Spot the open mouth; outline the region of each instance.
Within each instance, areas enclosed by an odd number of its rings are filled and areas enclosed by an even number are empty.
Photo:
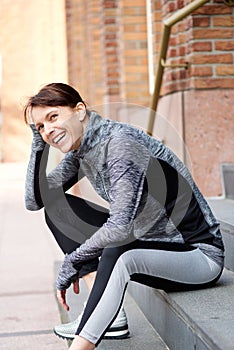
[[[65,136],[66,132],[64,132],[55,137],[52,141],[53,143],[58,144]]]

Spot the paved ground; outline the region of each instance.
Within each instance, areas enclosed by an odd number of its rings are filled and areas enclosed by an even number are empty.
[[[31,213],[25,210],[24,205],[24,183],[25,165],[9,164],[11,165],[0,164],[0,277],[0,350],[14,349],[21,350],[44,350],[67,349],[67,344],[63,342],[54,335],[52,330],[54,325],[60,322],[60,317],[56,300],[54,296],[53,283],[54,285],[54,261],[62,259],[61,254],[54,243],[43,222],[43,217],[41,212]]]

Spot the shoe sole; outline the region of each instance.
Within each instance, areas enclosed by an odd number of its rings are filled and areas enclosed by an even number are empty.
[[[116,329],[113,329],[113,331],[106,332],[106,333],[103,338],[104,339],[110,339],[108,340],[115,339],[124,339],[129,338],[130,334],[129,330],[128,330],[127,326],[123,326],[125,327],[116,327]],[[63,339],[73,340],[74,338],[74,336],[67,336],[67,334],[59,333],[57,333],[54,329],[54,334],[59,337]]]
[[[118,327],[113,327],[108,331],[105,334],[103,338],[104,339],[123,339],[128,338],[130,333],[129,332],[127,323],[126,325]]]

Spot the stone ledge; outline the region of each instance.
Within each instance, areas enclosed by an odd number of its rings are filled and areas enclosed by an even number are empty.
[[[234,247],[234,201],[229,199],[219,198],[214,199],[208,199],[208,202],[217,218],[219,221],[225,247],[225,267],[233,271],[234,271],[234,253],[233,255]]]
[[[234,342],[234,295],[233,291],[234,285],[234,273],[230,271],[225,270],[221,278],[215,287],[207,289],[192,291],[169,293],[134,283],[130,285],[130,293],[133,297],[149,321],[159,334],[171,350],[232,350]]]

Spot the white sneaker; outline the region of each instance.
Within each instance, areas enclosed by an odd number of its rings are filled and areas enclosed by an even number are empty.
[[[129,335],[128,325],[125,310],[122,308],[119,313],[117,317],[112,325],[107,331],[105,334],[104,339],[124,339],[128,337]],[[54,327],[54,333],[58,336],[64,339],[74,339],[75,335],[76,332],[80,322],[83,315],[83,310],[82,313],[72,322],[64,324],[59,325]],[[86,304],[87,303],[84,303],[84,309]]]

